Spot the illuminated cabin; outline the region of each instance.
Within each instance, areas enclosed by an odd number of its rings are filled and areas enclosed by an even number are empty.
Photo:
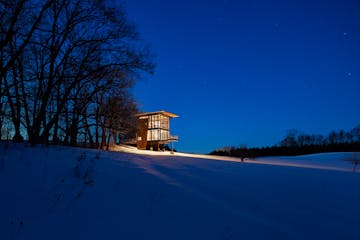
[[[158,150],[164,145],[178,140],[178,136],[172,136],[170,133],[170,118],[174,118],[179,116],[172,113],[164,111],[159,111],[155,112],[152,112],[136,114],[137,120],[137,137],[136,135],[137,143],[137,149],[151,149]]]

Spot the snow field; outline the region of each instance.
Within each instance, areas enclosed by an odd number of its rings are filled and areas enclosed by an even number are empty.
[[[360,212],[360,192],[358,188],[360,181],[360,174],[342,170],[280,166],[280,163],[312,164],[318,166],[330,159],[329,162],[341,162],[345,154],[321,155],[283,159],[279,158],[260,159],[243,163],[226,159],[209,159],[165,153],[161,156],[114,152],[55,146],[47,147],[29,147],[25,145],[11,144],[7,147],[2,144],[0,148],[0,239],[158,239],[360,239],[358,227]],[[271,166],[271,161],[279,163]],[[342,167],[333,163],[330,166]]]

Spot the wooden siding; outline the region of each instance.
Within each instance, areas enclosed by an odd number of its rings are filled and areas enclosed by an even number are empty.
[[[146,118],[140,118],[142,119],[137,119],[137,148],[140,149],[145,150],[147,147],[147,139],[148,123],[148,119]]]

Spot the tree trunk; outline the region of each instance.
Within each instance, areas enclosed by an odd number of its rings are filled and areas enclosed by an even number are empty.
[[[106,145],[106,131],[105,127],[102,127],[102,131],[101,142],[100,148],[103,149],[104,149],[104,148]]]

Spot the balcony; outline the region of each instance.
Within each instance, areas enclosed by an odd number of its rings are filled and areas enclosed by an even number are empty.
[[[178,141],[179,139],[180,138],[176,135],[172,135],[168,137],[170,138],[167,140],[172,141]]]

